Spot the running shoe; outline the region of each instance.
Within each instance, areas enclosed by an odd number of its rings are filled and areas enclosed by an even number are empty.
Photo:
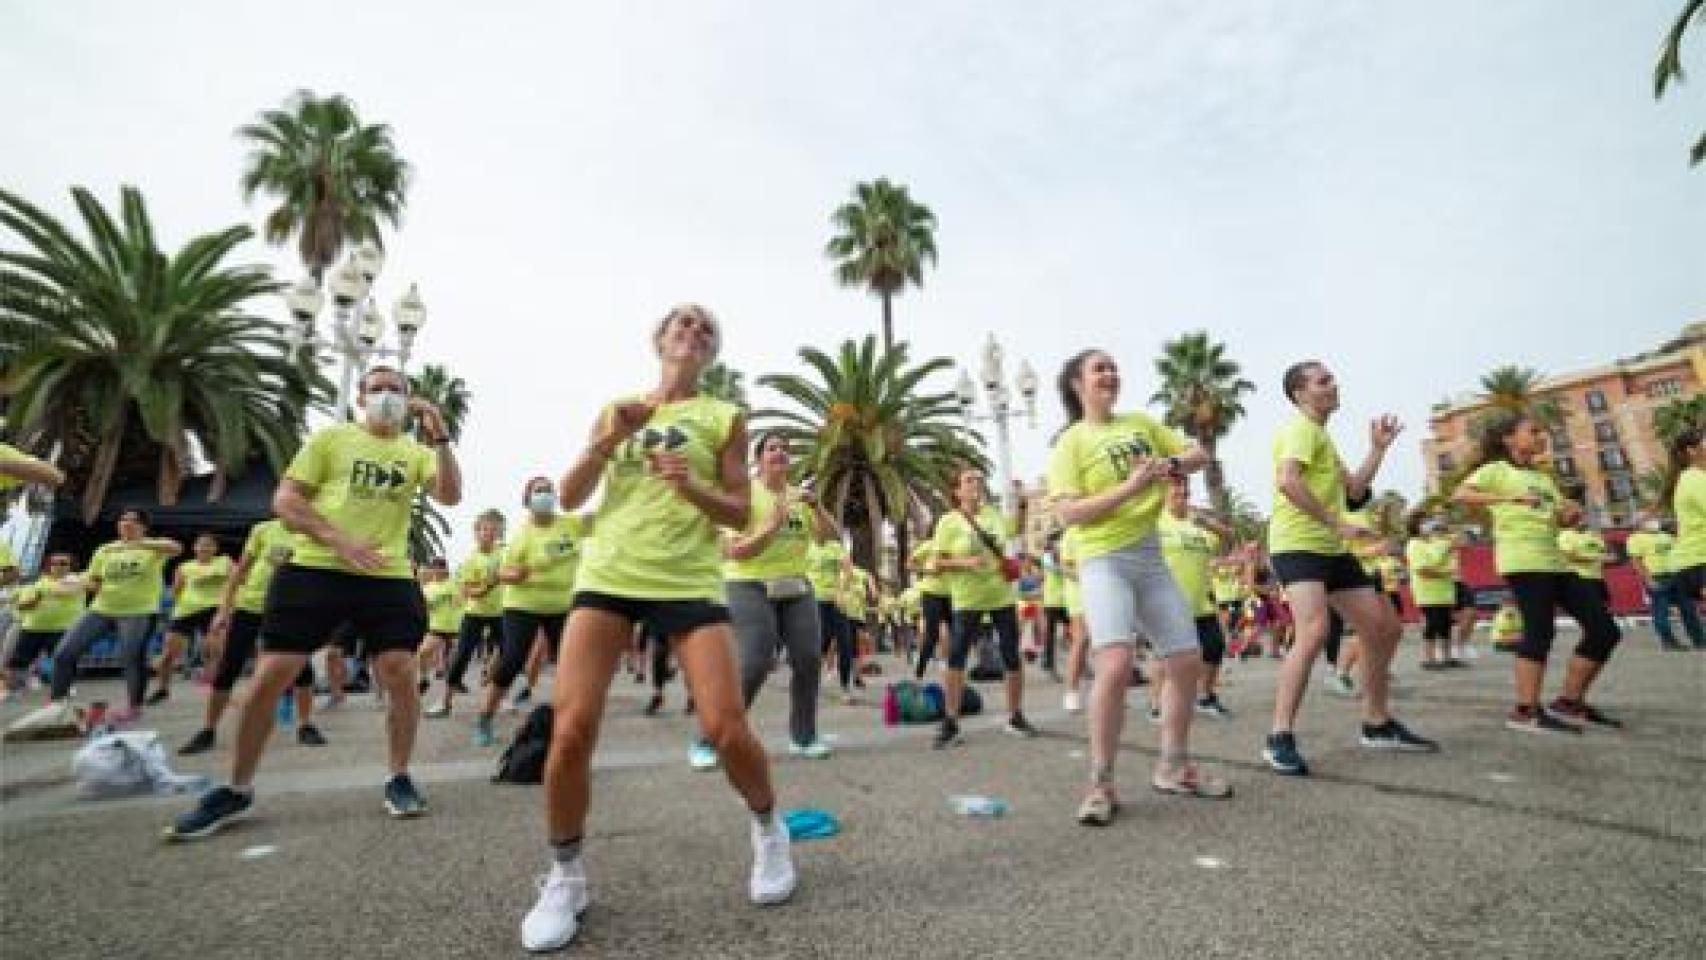
[[[1449,665],[1447,661],[1441,660],[1424,660],[1420,665],[1420,669],[1428,671],[1435,671],[1446,668]]]
[[[1357,689],[1355,683],[1349,675],[1334,672],[1329,674],[1325,681],[1326,688],[1329,692],[1341,697],[1352,698],[1357,695]]]
[[[407,773],[393,775],[384,786],[384,807],[395,818],[414,818],[426,814],[428,810],[427,803],[418,791]]]
[[[1514,731],[1535,734],[1566,734],[1581,735],[1581,728],[1559,719],[1547,711],[1536,708],[1516,707],[1508,714],[1504,724],[1506,728]]]
[[[252,794],[237,791],[227,786],[220,786],[209,791],[202,796],[193,810],[179,816],[163,831],[166,841],[180,842],[204,838],[216,832],[243,815],[253,804]]]
[[[933,742],[933,748],[940,749],[959,744],[962,740],[959,726],[956,721],[950,718],[944,718]]]
[[[490,718],[483,717],[476,720],[472,737],[474,746],[480,748],[493,747],[496,741]]]
[[[786,827],[778,817],[772,817],[770,825],[766,826],[754,820],[751,831],[754,860],[749,883],[749,893],[752,903],[760,905],[771,905],[783,903],[791,897],[797,885],[797,875],[791,857],[790,838]]]
[[[1104,789],[1092,789],[1083,800],[1076,814],[1077,823],[1088,826],[1105,826],[1110,824],[1114,818],[1118,805]]]
[[[656,716],[662,708],[665,699],[661,693],[654,693],[644,709],[644,715],[648,716]]]
[[[1232,718],[1233,714],[1220,700],[1218,695],[1210,695],[1198,699],[1195,705],[1195,710],[1198,715],[1223,720]]]
[[[423,676],[418,679],[417,686],[417,694],[424,695],[430,688],[431,683],[429,678]]]
[[[1588,725],[1614,729],[1623,729],[1624,723],[1607,715],[1590,705],[1565,698],[1560,696],[1554,700],[1548,708],[1548,712],[1565,721],[1577,725]]]
[[[204,728],[193,735],[191,739],[182,746],[177,752],[179,756],[188,756],[203,753],[214,748],[216,741],[216,735],[214,730]]]
[[[1015,712],[1010,717],[1004,727],[1005,732],[1019,737],[1032,738],[1038,736],[1038,731],[1021,712]]]
[[[314,724],[304,724],[297,730],[297,740],[300,745],[309,746],[325,746],[329,742]]]
[[[167,701],[170,697],[170,693],[168,689],[162,688],[156,690],[147,697],[145,701],[145,705],[150,706],[158,705]]]
[[[555,951],[568,945],[576,934],[580,918],[588,908],[589,898],[584,867],[578,858],[572,865],[554,864],[550,872],[537,880],[539,898],[524,918],[521,927],[521,937],[524,948],[531,952]]]
[[[530,702],[531,698],[531,689],[528,687],[523,687],[514,697],[510,705],[512,710],[518,711]]]
[[[1397,720],[1391,718],[1379,725],[1361,724],[1360,745],[1371,749],[1392,750],[1402,752],[1437,753],[1441,749],[1437,742],[1415,734]]]
[[[1077,690],[1068,690],[1063,694],[1062,701],[1063,710],[1068,713],[1075,714],[1081,712],[1083,708],[1083,701],[1082,694]]]
[[[1294,734],[1290,732],[1282,732],[1269,734],[1261,754],[1273,771],[1282,775],[1295,776],[1309,776],[1309,770],[1306,762],[1297,747]]]
[[[423,717],[426,719],[444,719],[451,716],[451,706],[446,703],[439,703],[423,711]]]
[[[803,757],[809,759],[823,759],[828,757],[832,752],[829,746],[820,738],[815,738],[805,743],[790,741],[788,750],[791,755]]]
[[[691,769],[698,771],[709,771],[717,768],[719,760],[716,752],[710,744],[703,741],[695,741],[689,746],[688,761]]]

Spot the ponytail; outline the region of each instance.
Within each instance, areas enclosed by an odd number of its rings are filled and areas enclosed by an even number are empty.
[[[1080,379],[1085,363],[1090,357],[1104,351],[1092,348],[1080,351],[1068,360],[1063,366],[1057,378],[1057,387],[1062,406],[1067,414],[1068,427],[1083,419],[1084,413],[1083,403],[1074,386],[1074,382]]]

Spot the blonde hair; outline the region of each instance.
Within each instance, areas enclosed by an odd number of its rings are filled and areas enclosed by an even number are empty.
[[[682,316],[690,314],[696,316],[711,328],[711,361],[715,361],[722,347],[721,326],[715,315],[704,306],[694,303],[684,303],[672,307],[657,324],[652,335],[652,342],[655,350],[661,351],[662,338],[670,323]]]

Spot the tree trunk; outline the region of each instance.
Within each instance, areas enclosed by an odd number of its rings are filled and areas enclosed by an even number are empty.
[[[122,434],[116,435],[110,430],[99,447],[90,471],[81,504],[83,522],[87,525],[93,524],[105,499],[120,452]]]
[[[881,570],[883,542],[881,535],[885,514],[875,485],[869,474],[865,474],[862,479],[866,503],[866,524],[870,541],[870,552],[865,568],[876,582],[881,583]]]
[[[885,352],[892,351],[894,344],[892,326],[892,294],[885,291],[881,294],[882,308],[882,327],[883,341]]]
[[[1217,456],[1217,444],[1214,438],[1208,437],[1198,441],[1208,458],[1205,470],[1205,480],[1208,490],[1210,504],[1214,509],[1223,510],[1228,504],[1223,466]]]

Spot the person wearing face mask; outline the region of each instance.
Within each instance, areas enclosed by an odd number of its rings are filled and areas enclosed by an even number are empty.
[[[1557,541],[1560,527],[1578,522],[1581,506],[1562,497],[1550,475],[1536,465],[1546,446],[1546,432],[1536,418],[1523,413],[1504,413],[1484,425],[1474,469],[1452,495],[1452,501],[1472,507],[1484,507],[1493,516],[1496,569],[1512,590],[1522,617],[1523,638],[1515,651],[1515,703],[1504,724],[1513,731],[1541,734],[1580,734],[1584,724],[1613,729],[1623,725],[1586,702],[1587,695],[1622,636],[1597,589],[1570,575]],[[1582,628],[1582,636],[1568,664],[1560,695],[1546,709],[1541,706],[1545,668],[1555,633],[1555,618],[1560,610],[1569,614]]]
[[[1682,650],[1688,649],[1676,639],[1672,623],[1672,612],[1679,614],[1686,634],[1695,646],[1706,646],[1706,636],[1695,604],[1679,604],[1674,577],[1674,564],[1671,557],[1677,539],[1665,530],[1662,518],[1655,512],[1643,517],[1639,530],[1628,537],[1625,544],[1626,551],[1647,592],[1652,626],[1663,649]]]
[[[1451,640],[1455,609],[1458,562],[1456,544],[1441,522],[1419,511],[1411,516],[1408,525],[1410,536],[1406,545],[1406,559],[1410,570],[1413,597],[1423,616],[1423,641],[1422,668],[1432,670],[1439,669],[1452,660]]]
[[[810,579],[810,545],[840,537],[838,527],[808,489],[791,488],[786,481],[790,464],[787,438],[777,433],[762,433],[754,445],[757,462],[750,519],[745,530],[729,535],[724,549],[728,605],[738,645],[744,701],[749,711],[780,649],[785,651],[790,670],[789,753],[814,759],[829,756],[830,749],[817,733],[817,700],[822,667],[817,607]],[[698,750],[711,751],[709,743],[696,743]]]
[[[230,558],[220,553],[217,539],[211,533],[202,533],[195,538],[193,545],[194,557],[179,564],[174,574],[172,586],[173,603],[163,650],[156,671],[158,688],[146,699],[150,706],[169,699],[171,677],[177,659],[193,640],[204,641],[225,585],[231,574],[233,565]]]
[[[447,507],[461,502],[461,474],[442,415],[431,403],[407,396],[407,379],[395,368],[375,365],[361,377],[358,399],[364,420],[325,427],[309,437],[290,464],[274,495],[273,510],[295,535],[291,557],[272,577],[260,631],[261,652],[241,718],[230,782],[205,793],[196,806],[166,827],[165,839],[179,841],[206,837],[244,814],[253,804],[252,782],[273,727],[276,701],[335,630],[346,625],[362,638],[375,678],[385,694],[389,777],[383,788],[383,807],[396,818],[421,817],[428,808],[408,772],[420,715],[414,654],[429,624],[424,599],[409,564],[408,537],[415,497],[423,492]],[[420,442],[402,432],[412,412]]]
[[[496,510],[486,510],[474,521],[475,549],[456,569],[454,581],[463,598],[464,610],[454,652],[446,675],[444,698],[439,704],[425,711],[424,716],[430,719],[449,717],[455,695],[469,693],[464,683],[467,671],[476,653],[483,650],[488,658],[501,648],[503,587],[500,581],[503,551],[501,541],[504,524],[503,515]]]
[[[92,601],[60,640],[54,654],[50,700],[57,704],[66,704],[81,658],[97,638],[116,635],[120,644],[119,658],[124,667],[128,706],[111,717],[117,723],[131,723],[140,717],[148,680],[147,649],[161,605],[164,583],[163,567],[167,559],[183,553],[182,545],[173,539],[147,537],[148,515],[140,508],[124,508],[119,515],[117,525],[119,539],[96,549],[85,576],[92,589]]]
[[[549,477],[539,476],[530,479],[524,487],[523,502],[528,514],[506,547],[499,578],[504,585],[502,646],[498,662],[489,674],[474,732],[475,746],[486,747],[494,745],[493,718],[509,688],[524,669],[538,637],[552,649],[559,649],[572,600],[586,524],[579,515],[559,512],[557,496]]]
[[[544,775],[544,797],[551,868],[539,884],[538,900],[521,922],[522,945],[530,951],[558,950],[572,941],[589,900],[581,846],[590,790],[590,766],[612,679],[637,623],[648,623],[671,644],[692,692],[702,737],[714,747],[729,782],[751,813],[750,836],[753,854],[747,892],[754,905],[780,904],[792,896],[797,882],[787,829],[778,815],[768,759],[746,720],[717,529],[746,530],[752,516],[744,415],[738,406],[698,393],[702,372],[716,357],[720,341],[716,320],[705,308],[690,304],[670,309],[651,336],[662,369],[653,389],[608,403],[597,417],[588,442],[561,479],[558,496],[563,509],[577,509],[602,482],[603,496],[594,516],[595,536],[579,570],[573,606],[553,685],[554,723]],[[698,872],[708,876],[715,866],[707,862]]]

